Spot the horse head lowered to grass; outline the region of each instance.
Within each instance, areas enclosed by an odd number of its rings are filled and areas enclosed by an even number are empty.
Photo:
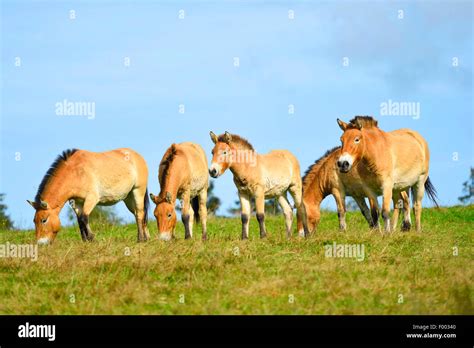
[[[130,211],[135,216],[138,229],[138,241],[144,241],[149,239],[147,224],[147,210],[149,204],[147,190],[148,169],[145,160],[137,153],[130,149],[123,148],[99,153],[74,149],[64,151],[53,163],[41,182],[34,201],[27,201],[36,210],[34,219],[37,244],[48,244],[53,242],[61,226],[59,215],[66,202],[70,202],[72,208],[75,212],[83,241],[92,241],[94,236],[89,225],[89,216],[96,205],[111,205],[123,200]]]
[[[177,144],[172,144],[165,153],[160,163],[158,177],[160,185],[160,193],[156,196],[150,193],[150,198],[156,205],[154,212],[157,222],[159,239],[167,241],[173,238],[177,220],[175,209],[175,205],[176,199],[182,199],[182,211],[181,218],[185,228],[185,238],[187,239],[192,237],[194,219],[201,221],[202,227],[202,238],[204,241],[207,237],[207,210],[206,206],[208,185],[207,158],[203,149],[197,144],[188,142]]]

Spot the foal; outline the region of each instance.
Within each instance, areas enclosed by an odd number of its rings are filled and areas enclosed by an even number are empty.
[[[205,153],[200,145],[189,142],[185,142],[178,144],[172,144],[165,153],[160,164],[158,176],[161,190],[158,196],[150,194],[151,199],[155,202],[156,206],[154,212],[157,222],[160,239],[168,241],[173,237],[177,219],[175,209],[175,203],[176,199],[182,199],[182,212],[181,216],[185,229],[185,239],[192,238],[192,233],[194,217],[196,217],[196,221],[200,218],[202,225],[202,238],[204,241],[207,237],[207,210],[206,206],[208,185],[207,160]]]
[[[401,129],[389,132],[385,132],[379,128],[376,120],[367,116],[357,116],[348,124],[338,119],[339,126],[344,132],[341,138],[342,148],[337,163],[338,168],[341,173],[346,173],[357,168],[363,182],[366,195],[376,201],[377,195],[383,195],[382,214],[385,232],[391,232],[390,215],[390,204],[394,196],[397,200],[401,192],[411,188],[414,204],[416,230],[421,231],[421,203],[425,190],[432,201],[437,205],[436,198],[436,192],[428,177],[430,156],[427,141],[418,133],[409,129]]]
[[[298,214],[302,219],[305,233],[307,232],[304,208],[302,201],[302,183],[299,164],[297,160],[288,150],[275,150],[263,155],[257,154],[249,142],[239,136],[227,133],[217,136],[212,132],[210,132],[211,139],[215,145],[212,151],[213,157],[209,172],[213,178],[217,178],[228,169],[233,173],[235,184],[237,188],[241,205],[242,239],[247,239],[249,231],[249,219],[251,211],[250,201],[251,197],[255,197],[257,218],[259,223],[260,237],[264,239],[266,235],[264,207],[266,198],[272,198],[276,197],[284,213],[287,236],[291,238],[291,231],[293,212],[287,198],[287,190],[292,195]]]
[[[60,223],[59,214],[65,203],[69,201],[77,217],[78,223],[83,241],[92,241],[94,236],[89,225],[89,216],[96,205],[112,205],[123,200],[130,212],[134,214],[138,229],[138,241],[145,241],[149,239],[149,234],[147,226],[147,212],[149,203],[147,192],[148,169],[145,160],[137,153],[130,149],[123,148],[99,153],[74,149],[64,151],[55,161],[45,175],[40,185],[34,201],[27,201],[36,211],[34,219],[37,243],[44,244],[52,243],[60,229]]]

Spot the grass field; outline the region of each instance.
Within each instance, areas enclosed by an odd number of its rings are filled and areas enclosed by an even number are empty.
[[[177,240],[167,243],[157,240],[137,245],[135,225],[105,227],[92,225],[97,239],[91,243],[82,243],[77,226],[63,229],[52,246],[40,247],[37,261],[15,258],[0,258],[0,314],[474,314],[472,285],[474,277],[473,246],[474,206],[423,210],[424,232],[397,232],[385,237],[368,229],[360,213],[348,213],[348,232],[337,231],[337,217],[335,213],[324,213],[319,231],[307,240],[296,237],[290,240],[285,239],[283,216],[267,217],[268,238],[260,241],[255,217],[251,220],[249,241],[240,241],[240,218],[213,218],[208,223],[209,241],[200,241],[200,225],[194,233],[194,240],[185,240],[182,224],[178,225]],[[365,259],[326,257],[325,244],[363,244],[365,251]],[[34,231],[1,231],[0,244],[34,242]],[[156,224],[153,218],[150,222],[150,232],[156,238]]]

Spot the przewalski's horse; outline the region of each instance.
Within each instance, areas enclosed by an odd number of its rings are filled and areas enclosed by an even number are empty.
[[[157,222],[160,239],[168,241],[174,236],[174,231],[176,224],[176,219],[175,205],[176,199],[182,199],[182,212],[181,216],[185,229],[185,239],[192,238],[192,233],[194,217],[196,217],[196,221],[201,220],[202,226],[202,238],[204,241],[207,237],[207,228],[206,224],[207,216],[207,193],[209,181],[207,170],[207,158],[204,151],[200,145],[189,142],[185,142],[178,144],[172,144],[165,153],[160,163],[158,177],[161,190],[158,196],[150,194],[151,199],[155,202],[156,206],[154,212]]]
[[[233,173],[234,181],[237,188],[241,205],[242,239],[247,239],[249,231],[249,219],[251,211],[251,197],[255,197],[256,207],[256,214],[259,225],[261,239],[266,236],[264,207],[266,198],[277,198],[284,213],[287,236],[290,238],[293,213],[287,198],[287,191],[289,191],[294,200],[297,212],[306,227],[306,221],[302,199],[302,184],[298,160],[287,150],[275,150],[263,155],[257,154],[251,144],[247,140],[227,132],[217,137],[213,132],[209,132],[211,139],[215,145],[212,151],[213,157],[209,172],[213,178],[217,178],[228,169]],[[305,226],[304,231],[308,232]]]
[[[411,188],[415,215],[416,230],[421,232],[421,222],[422,200],[425,190],[432,201],[437,205],[436,198],[436,191],[429,179],[429,153],[428,144],[420,134],[410,129],[400,129],[389,132],[385,132],[379,128],[376,120],[367,116],[357,116],[348,124],[338,119],[337,122],[344,133],[341,137],[342,148],[341,155],[338,159],[337,165],[341,173],[347,173],[356,166],[364,184],[365,194],[376,202],[377,195],[383,195],[382,214],[384,222],[384,228],[386,232],[391,232],[390,217],[390,203],[394,197],[398,200],[401,192]]]
[[[333,195],[335,199],[337,207],[339,222],[339,226],[341,230],[346,230],[345,214],[346,210],[345,205],[345,196],[351,196],[353,197],[370,227],[378,227],[378,213],[375,209],[375,203],[370,199],[371,212],[367,206],[365,199],[366,195],[363,186],[364,184],[356,168],[347,173],[341,174],[337,167],[336,163],[341,154],[341,147],[335,147],[327,152],[312,165],[308,168],[303,179],[303,200],[306,210],[308,229],[310,233],[315,232],[320,220],[320,205],[323,199],[329,195]],[[410,215],[409,198],[406,192],[402,192],[404,218],[402,229],[406,230],[410,228]],[[298,217],[297,225],[298,230],[301,234],[303,230],[303,221]],[[393,223],[395,228],[399,214],[394,214],[394,218]],[[400,204],[394,201],[394,211],[398,211]]]
[[[73,149],[64,151],[55,161],[45,175],[40,185],[34,202],[28,201],[36,210],[34,219],[37,242],[41,244],[47,244],[53,241],[60,229],[60,223],[59,214],[65,203],[69,201],[77,217],[78,223],[83,241],[92,241],[94,236],[89,225],[89,216],[96,205],[112,205],[123,200],[130,211],[134,214],[138,228],[138,241],[146,241],[149,237],[147,226],[147,212],[149,204],[147,190],[148,169],[145,160],[137,153],[130,149],[123,148],[99,153]]]

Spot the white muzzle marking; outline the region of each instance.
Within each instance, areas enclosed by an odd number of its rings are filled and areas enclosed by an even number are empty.
[[[50,239],[46,237],[43,237],[39,239],[37,241],[38,246],[39,245],[48,245],[50,243]]]
[[[346,152],[340,156],[338,160],[338,162],[343,163],[345,161],[347,161],[349,165],[348,168],[348,170],[351,169],[352,166],[354,161],[353,156],[352,156]]]
[[[162,232],[161,234],[160,232],[159,239],[165,241],[170,241],[172,236],[170,232]]]
[[[217,177],[219,176],[221,172],[221,168],[220,164],[219,164],[215,162],[211,164],[210,168],[210,172],[215,171],[216,171],[217,175],[215,176]]]

